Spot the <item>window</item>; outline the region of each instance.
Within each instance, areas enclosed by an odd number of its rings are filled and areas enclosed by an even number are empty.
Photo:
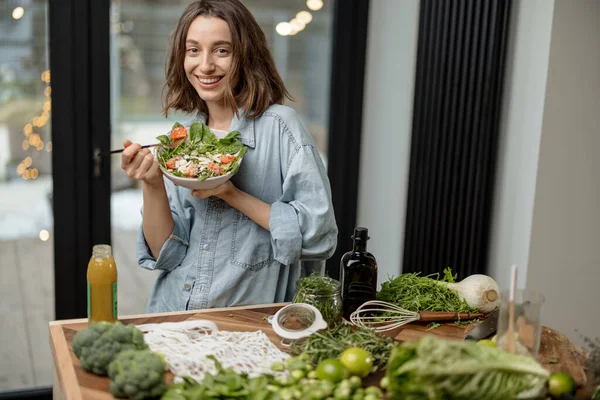
[[[53,238],[51,151],[52,147],[50,122],[51,104],[51,87],[48,61],[47,0],[13,1],[0,2],[0,302],[0,335],[2,361],[0,365],[0,391],[28,389],[52,385],[52,365],[47,333],[48,321],[54,319]]]

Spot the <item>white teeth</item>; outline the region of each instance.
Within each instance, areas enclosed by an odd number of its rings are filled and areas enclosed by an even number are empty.
[[[210,84],[218,82],[220,79],[221,78],[204,79],[201,78],[199,79],[201,83]]]

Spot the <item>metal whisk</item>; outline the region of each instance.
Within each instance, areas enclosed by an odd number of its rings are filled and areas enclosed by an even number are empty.
[[[426,311],[414,312],[387,302],[373,300],[364,303],[350,315],[350,319],[351,323],[357,326],[366,327],[374,330],[378,332],[386,332],[416,321],[430,322],[435,321],[450,321],[471,319],[484,317],[484,313],[466,313],[448,312]]]

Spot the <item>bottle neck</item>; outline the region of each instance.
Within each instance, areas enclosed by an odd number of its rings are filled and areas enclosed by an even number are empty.
[[[110,245],[97,245],[93,246],[92,256],[95,258],[111,258],[112,256],[112,249]]]
[[[364,240],[354,240],[353,247],[353,251],[356,252],[366,252],[367,248],[367,242]]]

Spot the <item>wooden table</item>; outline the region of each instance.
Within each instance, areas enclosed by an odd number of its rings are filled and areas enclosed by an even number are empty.
[[[87,327],[87,319],[50,321],[50,340],[54,363],[54,398],[71,400],[88,399],[112,399],[109,390],[109,379],[91,374],[84,370],[72,350],[72,339],[76,332]],[[126,324],[141,324],[165,322],[176,322],[197,319],[208,319],[214,321],[220,330],[231,331],[251,331],[262,330],[279,347],[280,341],[264,317],[272,315],[286,303],[280,304],[261,305],[227,308],[129,316],[119,319]],[[582,366],[584,355],[577,347],[571,344],[565,336],[549,328],[543,328],[539,362],[551,372],[565,371],[571,374],[579,386],[577,398],[589,398],[593,389],[591,376],[587,376]],[[394,338],[400,341],[413,340],[429,334],[451,339],[463,340],[474,325],[459,326],[449,323],[430,331],[425,324],[412,323],[404,327]],[[171,383],[173,378],[172,374],[167,373],[167,383]]]

